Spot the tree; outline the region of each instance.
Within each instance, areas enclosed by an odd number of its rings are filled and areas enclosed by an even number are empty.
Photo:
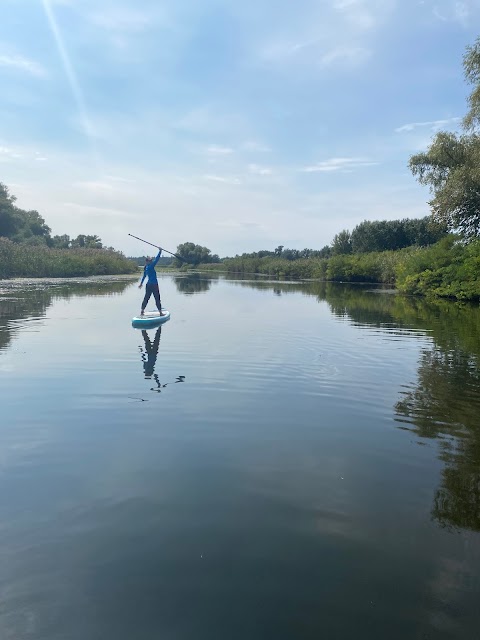
[[[69,235],[66,234],[62,235],[56,235],[51,238],[49,245],[53,248],[62,249],[66,249],[70,248],[71,241]]]
[[[14,202],[16,198],[12,195],[10,193],[6,185],[0,183],[0,236],[8,237],[10,238],[16,231],[18,227],[18,220],[16,214]]]
[[[220,262],[218,255],[212,255],[210,249],[190,242],[186,242],[177,246],[176,254],[184,258],[189,264],[196,265],[204,263]],[[185,263],[175,258],[174,265],[177,267],[181,267]]]
[[[36,211],[27,211],[19,208],[15,205],[16,197],[11,195],[6,185],[0,183],[0,236],[7,237],[15,242],[28,242],[31,244],[45,244],[50,236],[50,229],[41,215]]]
[[[413,219],[370,221],[365,220],[354,228],[351,235],[351,245],[354,253],[392,251],[414,245],[423,246],[433,244],[446,235],[446,229],[445,225],[434,224],[428,216],[421,219]]]
[[[341,254],[348,254],[352,253],[352,241],[350,232],[347,230],[343,230],[337,234],[336,234],[332,242],[332,255]]]
[[[480,37],[473,46],[469,46],[463,60],[464,74],[467,82],[475,86],[468,99],[469,109],[463,120],[464,134],[456,134],[444,131],[437,133],[426,152],[413,155],[410,159],[409,164],[411,171],[421,184],[428,186],[434,198],[429,202],[434,220],[446,225],[449,230],[461,232],[467,240],[480,235],[480,136],[478,132],[480,127]]]
[[[85,248],[102,249],[102,242],[100,238],[96,235],[90,235],[80,234],[76,238],[71,240],[71,248]]]

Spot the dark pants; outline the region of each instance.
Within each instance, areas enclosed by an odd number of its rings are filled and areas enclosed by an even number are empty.
[[[157,308],[161,313],[161,304],[159,288],[158,283],[146,283],[146,290],[144,299],[142,303],[142,313],[146,307],[149,300],[153,293]]]

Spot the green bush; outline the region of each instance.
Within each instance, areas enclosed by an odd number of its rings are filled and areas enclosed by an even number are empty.
[[[412,252],[408,260],[398,265],[397,272],[397,286],[401,291],[412,294],[439,297],[453,298],[461,300],[480,300],[480,240],[476,240],[466,244],[454,236],[449,236],[431,247]]]
[[[200,265],[200,269],[218,269],[234,274],[264,274],[281,278],[314,279],[338,282],[369,282],[396,285],[399,290],[409,294],[450,298],[461,300],[480,300],[480,239],[466,244],[462,242],[455,236],[449,235],[434,245],[427,247],[410,247],[399,250],[370,253],[339,254],[326,258],[304,258],[293,260],[287,260],[280,257],[270,256],[261,258],[241,257],[225,259],[220,265]]]

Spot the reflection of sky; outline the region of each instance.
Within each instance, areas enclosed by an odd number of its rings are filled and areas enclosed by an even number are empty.
[[[444,631],[454,623],[443,600],[462,597],[468,612],[472,589],[447,578],[448,568],[464,561],[461,538],[438,530],[428,519],[441,468],[432,446],[417,447],[412,436],[394,428],[394,407],[400,387],[414,380],[420,351],[431,340],[415,333],[403,335],[355,326],[331,315],[327,304],[302,295],[281,296],[220,282],[205,295],[182,296],[169,278],[161,278],[162,301],[173,317],[163,328],[156,367],[160,381],[173,383],[178,375],[185,375],[185,384],[169,384],[159,395],[149,392],[153,382],[145,380],[141,356],[142,334],[129,326],[142,294],[133,286],[121,296],[56,300],[39,323],[27,323],[0,358],[10,371],[0,370],[2,413],[0,473],[4,498],[0,503],[0,545],[10,553],[3,575],[14,583],[6,603],[15,603],[17,580],[24,576],[24,597],[42,625],[46,615],[41,606],[29,601],[54,557],[60,558],[50,597],[59,597],[71,625],[75,620],[86,637],[90,632],[92,599],[97,601],[107,620],[110,604],[131,613],[115,636],[123,639],[135,614],[131,603],[146,597],[144,620],[148,626],[160,615],[167,631],[174,630],[168,606],[181,629],[176,637],[201,636],[221,605],[239,614],[240,600],[265,625],[272,625],[281,602],[287,621],[275,630],[282,638],[300,611],[312,620],[312,628],[338,629],[340,639],[369,626],[373,619],[394,638],[412,637],[412,629]],[[191,629],[179,611],[189,604]],[[228,622],[218,621],[220,631],[228,634]],[[159,594],[158,602],[148,604],[151,593]],[[68,629],[67,616],[58,628]]]

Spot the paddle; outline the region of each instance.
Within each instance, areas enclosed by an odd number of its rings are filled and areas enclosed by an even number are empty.
[[[189,261],[182,257],[176,254],[154,244],[140,238],[129,233],[128,235],[134,238],[152,246],[165,252],[168,253],[176,258],[189,264],[193,264],[189,262]]]

